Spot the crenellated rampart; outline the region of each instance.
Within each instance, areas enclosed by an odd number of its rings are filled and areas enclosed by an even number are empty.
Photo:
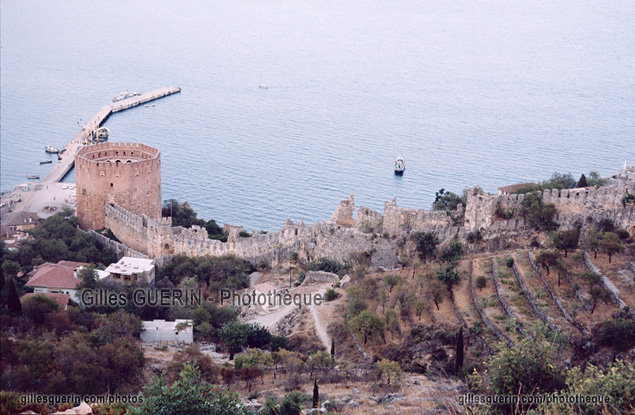
[[[461,206],[453,213],[409,209],[397,205],[396,200],[385,202],[383,214],[362,206],[355,217],[354,195],[340,203],[329,221],[306,225],[286,219],[283,230],[246,237],[239,236],[240,227],[228,227],[230,234],[227,242],[209,239],[205,229],[197,226],[188,229],[171,226],[170,218],[152,218],[145,215],[136,215],[115,202],[106,204],[106,225],[126,245],[153,258],[167,257],[177,254],[185,254],[193,256],[233,254],[255,263],[263,259],[275,263],[287,260],[294,251],[305,261],[325,257],[340,261],[348,258],[352,252],[371,252],[373,264],[378,267],[395,267],[400,253],[404,253],[404,240],[407,244],[413,232],[430,232],[443,242],[455,237],[465,241],[469,233],[479,229],[489,251],[527,247],[530,238],[534,232],[522,218],[500,219],[494,214],[499,204],[506,209],[521,207],[525,195],[485,195],[469,192],[466,207]],[[632,231],[635,227],[635,206],[622,206],[622,199],[627,189],[631,189],[635,184],[629,182],[597,189],[573,189],[565,191],[542,191],[543,201],[556,204],[559,213],[556,219],[563,229],[579,226],[586,228],[597,225],[605,218],[610,218],[618,228]],[[464,216],[464,222],[456,224],[457,219]]]

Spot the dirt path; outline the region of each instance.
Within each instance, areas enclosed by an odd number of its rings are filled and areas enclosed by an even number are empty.
[[[331,346],[331,340],[327,333],[326,326],[320,317],[319,312],[315,306],[309,307],[311,314],[313,318],[316,333],[327,351],[329,351]]]

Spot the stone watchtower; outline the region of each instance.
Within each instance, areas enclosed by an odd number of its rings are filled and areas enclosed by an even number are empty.
[[[161,151],[140,143],[127,143],[109,142],[85,146],[79,150],[75,156],[75,168],[77,195],[77,214],[81,228],[97,230],[105,227],[105,203],[116,203],[134,214],[157,218],[161,217]]]

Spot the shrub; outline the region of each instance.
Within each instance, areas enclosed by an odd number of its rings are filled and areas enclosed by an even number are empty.
[[[250,237],[252,236],[251,233],[248,232],[244,230],[241,230],[238,234],[239,237]]]
[[[479,229],[480,230],[473,231],[468,233],[466,237],[467,242],[470,243],[475,243],[483,240],[483,238],[481,230]]]
[[[635,321],[628,319],[620,319],[616,320],[609,320],[601,323],[598,329],[599,343],[605,346],[612,347],[615,352],[620,352],[628,350],[635,345]]]
[[[478,276],[475,280],[475,284],[478,289],[481,290],[486,287],[487,283],[487,281],[486,277],[481,275],[482,276]]]
[[[547,339],[545,326],[538,326],[533,339],[528,337],[524,338],[512,348],[509,349],[501,343],[496,353],[483,365],[488,369],[482,372],[476,371],[468,377],[473,389],[481,393],[492,395],[515,395],[549,393],[562,389],[565,385],[563,372],[554,363],[556,355],[556,351],[553,339]],[[491,408],[498,413],[510,413],[511,406],[500,405]]]
[[[621,414],[632,413],[635,403],[635,364],[623,362],[619,360],[610,364],[605,372],[589,363],[583,373],[579,367],[575,367],[567,371],[566,382],[567,388],[557,393],[555,397],[562,396],[603,396],[609,399],[608,403],[601,404],[587,403],[559,403],[556,399],[553,403],[540,405],[537,409],[538,413],[561,414],[580,414],[584,415],[601,414]]]
[[[514,264],[514,260],[513,257],[510,257],[506,259],[506,265],[508,268],[512,268]]]
[[[629,239],[630,235],[625,229],[620,229],[622,230],[618,230],[616,233],[621,240],[625,240]]]
[[[309,262],[307,265],[307,270],[312,271],[323,271],[332,273],[336,274],[341,277],[347,272],[349,267],[347,262],[341,263],[327,259],[322,257],[315,261]]]
[[[330,288],[326,290],[324,297],[325,301],[332,301],[338,298],[339,296],[339,294],[332,288]]]

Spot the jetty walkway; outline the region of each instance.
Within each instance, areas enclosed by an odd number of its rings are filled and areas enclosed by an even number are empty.
[[[166,96],[181,92],[181,87],[165,87],[121,100],[105,106],[99,110],[99,111],[65,147],[63,153],[60,154],[61,159],[57,164],[41,183],[56,183],[61,181],[64,177],[74,166],[74,157],[79,148],[87,141],[89,133],[97,129],[114,113],[126,110]]]

